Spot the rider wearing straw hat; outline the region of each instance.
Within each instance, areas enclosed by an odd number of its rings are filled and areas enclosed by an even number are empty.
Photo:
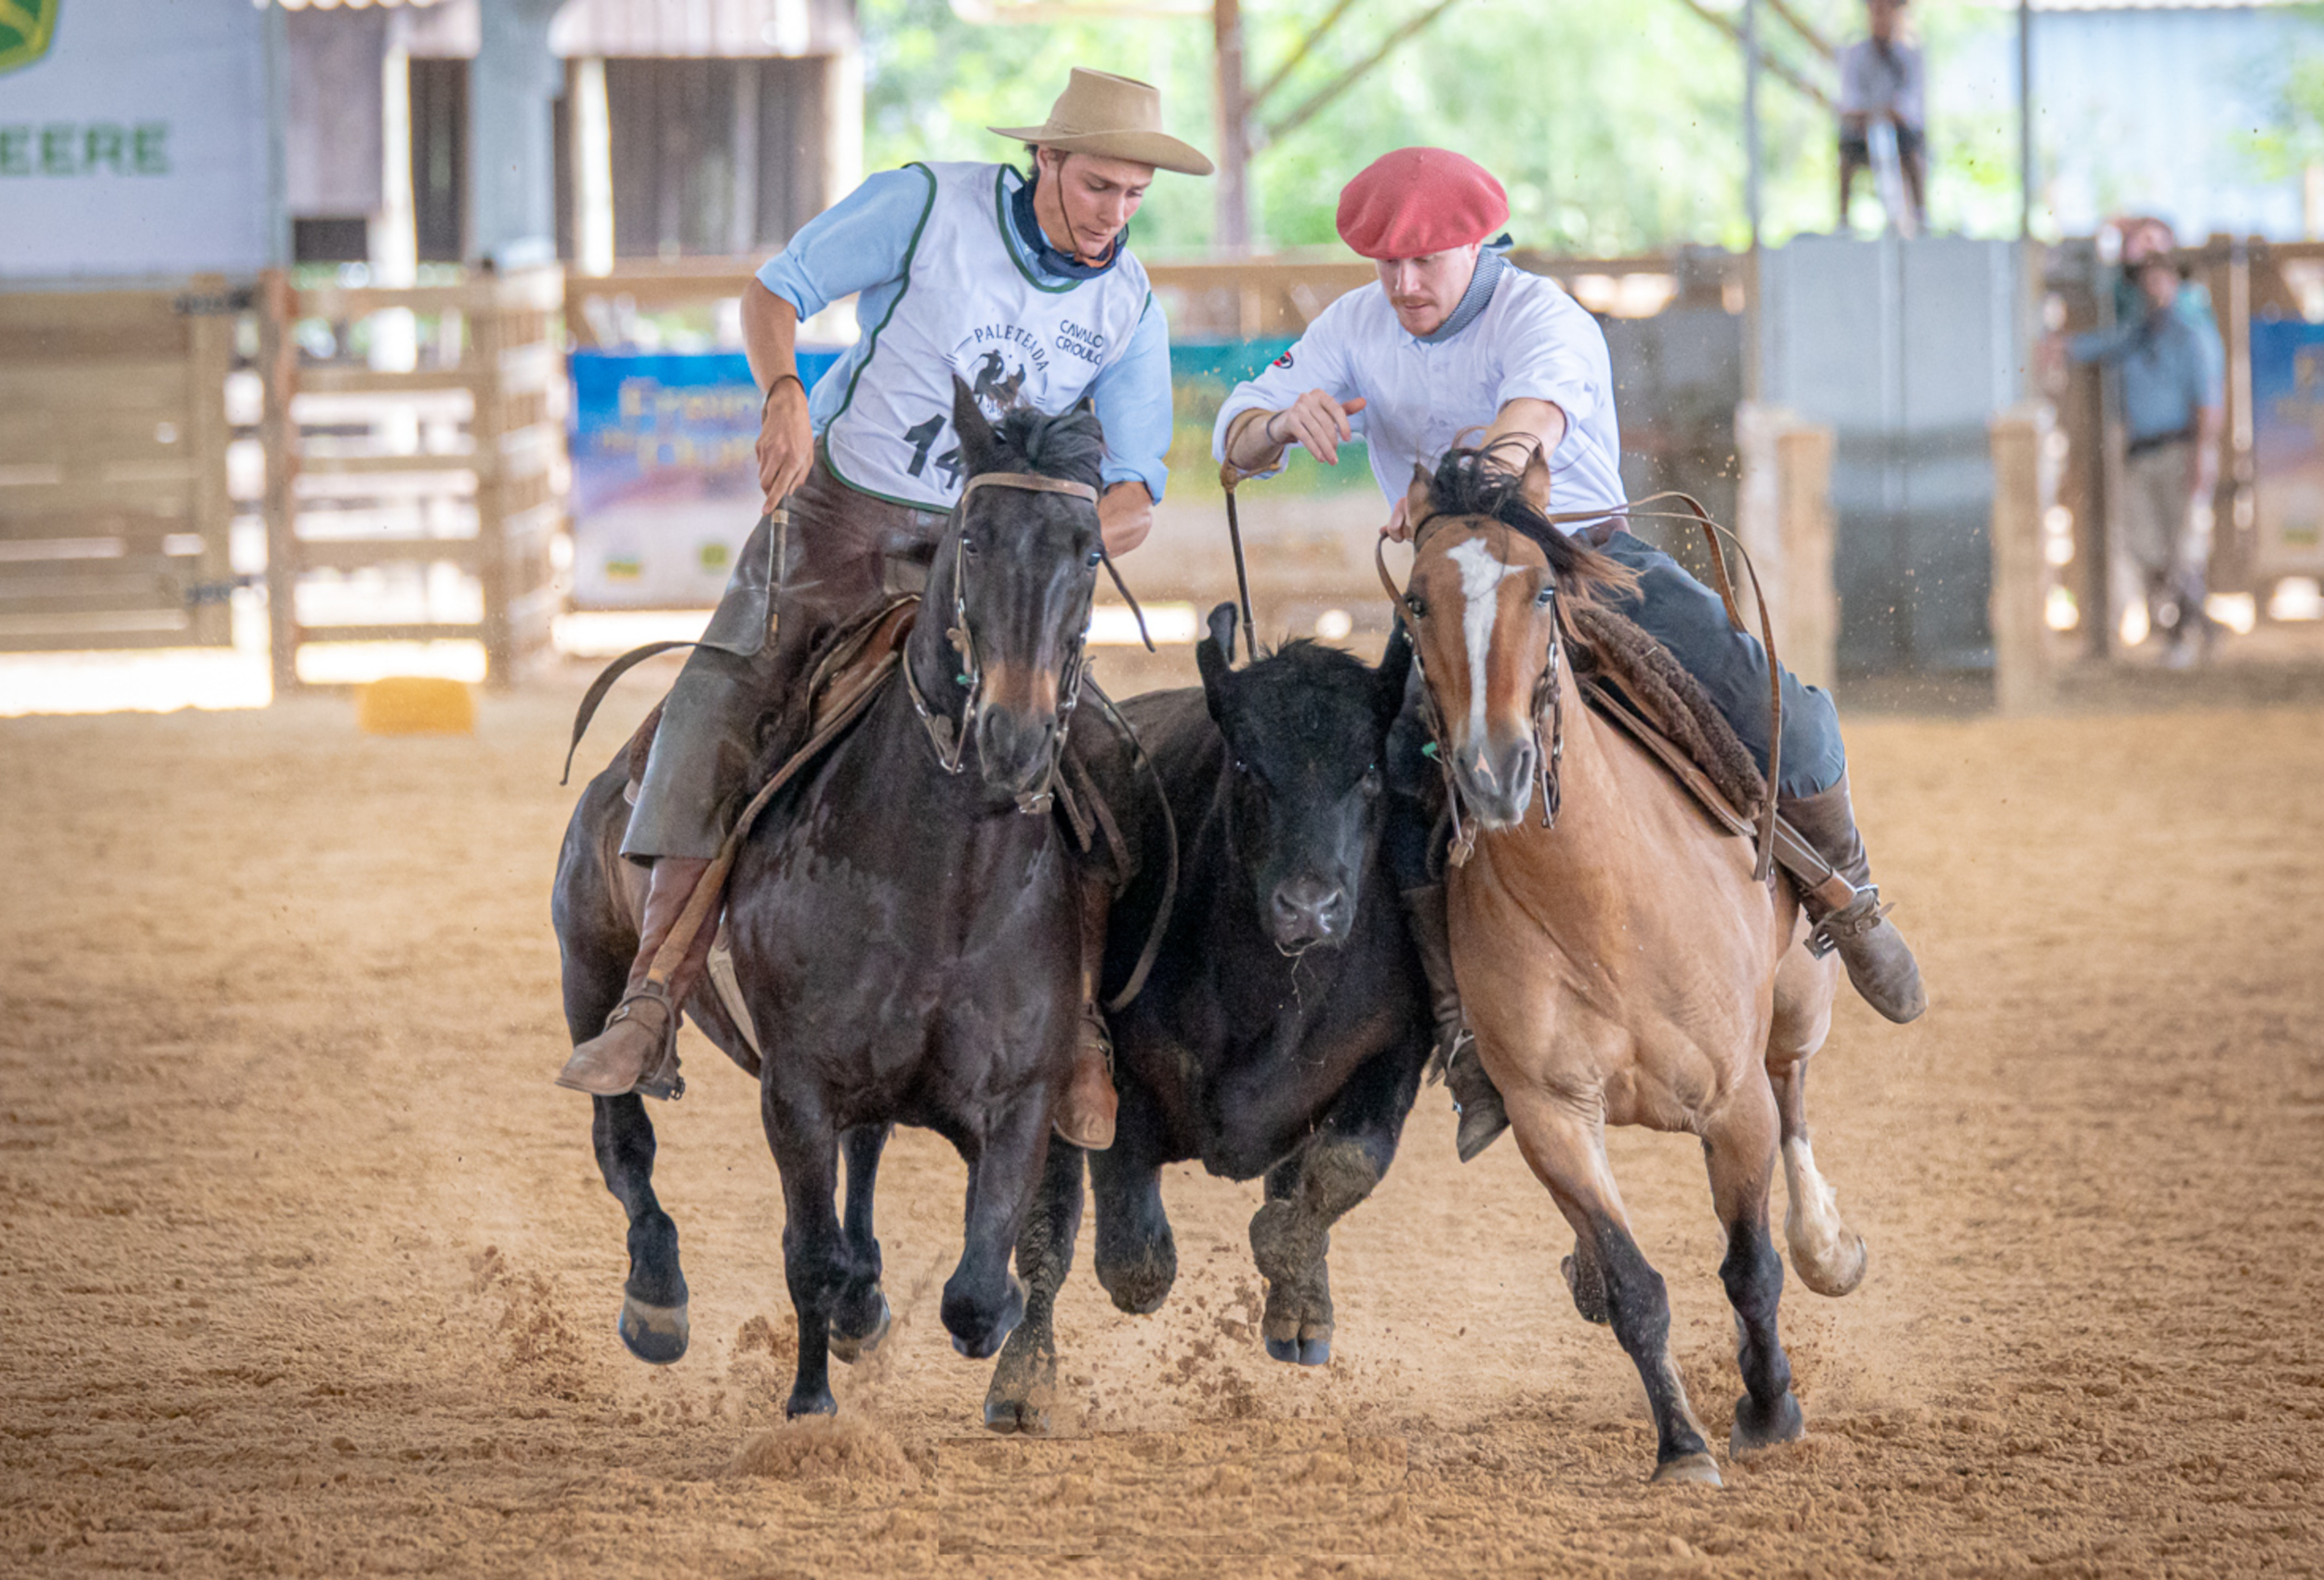
[[[767,394],[757,455],[768,509],[789,507],[781,566],[770,519],[747,541],[720,607],[667,698],[622,851],[651,870],[629,993],[601,1034],[576,1048],[559,1083],[601,1096],[626,1093],[667,1062],[680,1007],[702,972],[714,930],[705,926],[666,987],[646,972],[717,851],[748,787],[757,718],[798,681],[815,641],[886,594],[922,589],[932,551],[965,481],[951,424],[955,375],[970,385],[992,419],[1017,404],[1054,414],[1092,400],[1108,444],[1099,514],[1108,551],[1124,553],[1143,540],[1164,487],[1172,416],[1167,328],[1125,232],[1157,169],[1208,176],[1209,160],[1163,130],[1159,92],[1133,79],[1076,68],[1042,125],[991,129],[1031,147],[1032,172],[990,163],[918,164],[878,175],[801,230],[745,290],[743,332],[754,375]],[[1111,1143],[1115,1110],[1103,1027],[1092,1004],[1056,1125],[1068,1141],[1100,1149]],[[865,335],[809,392],[796,372],[797,324],[837,299],[857,293]]]
[[[1213,435],[1216,457],[1248,474],[1271,475],[1294,442],[1336,466],[1339,446],[1362,435],[1375,477],[1392,505],[1391,535],[1404,536],[1403,502],[1417,466],[1432,471],[1447,450],[1481,431],[1485,444],[1519,465],[1537,448],[1549,461],[1558,511],[1605,509],[1607,518],[1575,529],[1640,576],[1637,592],[1618,606],[1697,678],[1764,770],[1768,761],[1768,658],[1759,642],[1732,627],[1721,599],[1666,556],[1615,524],[1625,500],[1609,355],[1598,323],[1552,280],[1511,268],[1502,256],[1509,206],[1501,184],[1473,162],[1448,151],[1411,147],[1380,158],[1343,189],[1337,217],[1341,238],[1378,266],[1380,285],[1349,292],[1326,308],[1285,357],[1231,393]],[[1821,940],[1838,950],[1858,992],[1889,1020],[1909,1021],[1926,1006],[1916,963],[1895,928],[1884,921],[1852,813],[1836,713],[1828,695],[1784,672],[1779,807],[1786,819],[1858,892],[1839,909],[1808,901]],[[1498,1094],[1463,1036],[1440,886],[1428,884],[1425,851],[1400,855],[1412,928],[1430,978],[1449,1085],[1462,1111],[1460,1155],[1472,1157],[1506,1126]]]

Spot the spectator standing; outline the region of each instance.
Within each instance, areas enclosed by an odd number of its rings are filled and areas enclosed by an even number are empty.
[[[1921,49],[1900,36],[1898,24],[1906,0],[1867,0],[1868,37],[1844,46],[1839,53],[1840,183],[1838,230],[1845,232],[1855,174],[1871,165],[1871,128],[1882,121],[1892,126],[1911,214],[1909,230],[1917,232],[1925,223],[1925,72]]]
[[[2203,609],[2224,416],[2224,350],[2216,332],[2181,308],[2185,277],[2167,253],[2148,251],[2134,271],[2142,312],[2115,329],[2075,336],[2067,351],[2077,362],[2103,362],[2119,368],[2125,447],[2122,518],[2124,547],[2143,578],[2150,627],[2167,630],[2166,665],[2184,668],[2207,652],[2216,634]]]

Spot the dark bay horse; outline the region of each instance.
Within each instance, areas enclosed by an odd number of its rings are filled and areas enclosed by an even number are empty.
[[[889,1323],[870,1205],[878,1153],[894,1123],[924,1125],[953,1141],[970,1168],[964,1256],[942,1295],[941,1319],[964,1355],[990,1357],[1021,1317],[1024,1296],[1007,1265],[1043,1164],[1052,1104],[1067,1078],[1082,996],[1080,902],[1070,852],[1046,803],[1074,701],[1101,544],[1095,502],[1103,446],[1093,416],[1013,412],[995,429],[957,380],[954,419],[971,480],[935,553],[926,600],[903,652],[903,670],[840,741],[779,797],[741,850],[729,886],[727,924],[735,971],[764,1060],[752,1056],[706,985],[685,1007],[717,1043],[760,1080],[762,1120],[784,1182],[786,1273],[799,1324],[799,1363],[787,1414],[832,1413],[827,1357],[851,1360],[878,1342]],[[635,937],[633,883],[601,831],[621,815],[618,763],[589,786],[569,834],[556,899],[570,1023],[583,1037],[616,995]],[[652,1192],[653,1130],[637,1096],[594,1099],[600,1168],[631,1219],[622,1337],[641,1359],[673,1361],[685,1350],[685,1290],[674,1227]],[[846,1222],[835,1215],[838,1155],[848,1154]]]
[[[1097,1274],[1122,1310],[1150,1313],[1161,1305],[1176,1276],[1176,1253],[1160,1195],[1159,1166],[1193,1157],[1230,1179],[1265,1178],[1265,1202],[1250,1225],[1251,1248],[1268,1286],[1261,1330],[1272,1357],[1316,1365],[1328,1359],[1333,1321],[1326,1262],[1328,1227],[1367,1195],[1390,1165],[1431,1047],[1433,1026],[1397,895],[1380,855],[1390,810],[1382,772],[1389,731],[1403,703],[1411,651],[1399,635],[1377,671],[1349,654],[1301,641],[1235,671],[1233,606],[1221,606],[1197,652],[1203,687],[1132,697],[1122,708],[1152,758],[1182,840],[1182,883],[1144,990],[1112,1019],[1120,1110],[1114,1146],[1088,1157],[1097,1200]],[[986,1424],[999,1431],[1043,1429],[1056,1367],[1050,1302],[1066,1272],[1082,1204],[1080,1154],[1059,1141],[1018,1256],[1032,1289],[1026,1319],[1005,1349],[986,1401]],[[1160,863],[1148,860],[1112,910],[1107,985],[1119,990],[1164,901]],[[1111,803],[1132,810],[1129,843],[1148,852],[1161,840],[1159,804],[1128,790],[1126,777]]]
[[[1670,1355],[1666,1286],[1635,1244],[1603,1146],[1606,1124],[1699,1135],[1727,1250],[1720,1271],[1736,1315],[1744,1393],[1736,1409],[1729,1451],[1738,1457],[1805,1432],[1776,1323],[1784,1273],[1767,1230],[1768,1195],[1780,1137],[1791,1211],[1787,1226],[1795,1270],[1818,1293],[1846,1294],[1863,1275],[1864,1244],[1842,1221],[1809,1149],[1803,1113],[1804,1064],[1828,1035],[1838,963],[1812,955],[1790,880],[1755,881],[1750,845],[1717,830],[1657,762],[1570,694],[1560,660],[1558,600],[1590,597],[1617,569],[1544,519],[1550,479],[1538,453],[1521,483],[1456,449],[1431,480],[1417,478],[1406,506],[1417,548],[1406,601],[1459,809],[1477,831],[1472,854],[1448,876],[1449,925],[1461,997],[1485,1065],[1502,1095],[1523,1154],[1578,1236],[1565,1272],[1583,1316],[1609,1323],[1643,1377],[1658,1434],[1657,1480],[1717,1483],[1720,1475]]]

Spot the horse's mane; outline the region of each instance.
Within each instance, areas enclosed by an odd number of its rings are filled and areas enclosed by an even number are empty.
[[[1501,465],[1486,465],[1487,450],[1476,447],[1456,447],[1445,454],[1429,484],[1431,507],[1438,514],[1486,517],[1502,522],[1540,546],[1562,593],[1576,601],[1594,603],[1607,596],[1634,590],[1637,574],[1553,523],[1523,493],[1523,479]]]
[[[993,456],[980,459],[984,469],[1026,471],[1101,487],[1104,443],[1095,413],[1076,408],[1051,416],[1026,406],[1010,410],[993,428]]]

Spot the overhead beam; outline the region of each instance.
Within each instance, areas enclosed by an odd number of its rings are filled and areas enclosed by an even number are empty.
[[[1759,50],[1758,58],[1765,70],[1801,94],[1812,99],[1829,112],[1836,112],[1836,107],[1830,95],[1799,72],[1763,50]],[[1740,47],[1750,48],[1742,31],[1732,20],[1710,8],[1699,0],[1678,0],[1688,9],[1721,31]]]
[[[1389,34],[1373,53],[1329,82],[1287,115],[1260,128],[1255,142],[1260,148],[1279,140],[1307,123],[1381,63],[1404,43],[1419,33],[1459,1],[1438,0]]]

